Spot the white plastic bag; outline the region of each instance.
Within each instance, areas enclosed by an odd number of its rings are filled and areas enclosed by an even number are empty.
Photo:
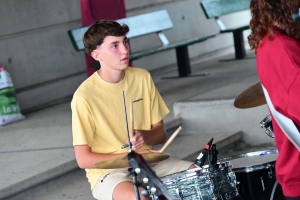
[[[0,126],[17,121],[18,121],[24,118],[24,117],[21,113],[19,105],[15,96],[15,94],[13,84],[9,74],[0,63]]]
[[[0,89],[9,87],[13,87],[13,84],[11,80],[10,76],[8,72],[4,70],[3,66],[0,63]]]

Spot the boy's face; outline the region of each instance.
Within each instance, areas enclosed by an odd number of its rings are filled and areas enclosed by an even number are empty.
[[[123,70],[127,68],[129,64],[129,49],[128,40],[126,36],[106,36],[103,41],[101,45],[97,47],[97,49],[93,51],[92,55],[94,59],[99,61],[101,65],[101,67],[107,67],[112,69]]]

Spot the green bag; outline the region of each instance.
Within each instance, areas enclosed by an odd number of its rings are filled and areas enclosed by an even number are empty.
[[[15,96],[15,94],[12,82],[8,72],[3,69],[3,65],[2,67],[0,63],[0,126],[17,121],[18,121],[25,118],[24,117],[21,113],[19,105]]]

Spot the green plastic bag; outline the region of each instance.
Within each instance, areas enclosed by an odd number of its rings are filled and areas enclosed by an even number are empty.
[[[18,121],[25,118],[24,117],[21,113],[19,105],[15,96],[14,88],[10,76],[8,72],[4,70],[4,68],[0,63],[0,126],[17,121]]]

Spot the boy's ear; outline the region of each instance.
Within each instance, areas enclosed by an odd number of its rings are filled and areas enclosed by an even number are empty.
[[[100,53],[97,49],[95,50],[91,53],[91,55],[94,59],[98,61],[102,61]]]

